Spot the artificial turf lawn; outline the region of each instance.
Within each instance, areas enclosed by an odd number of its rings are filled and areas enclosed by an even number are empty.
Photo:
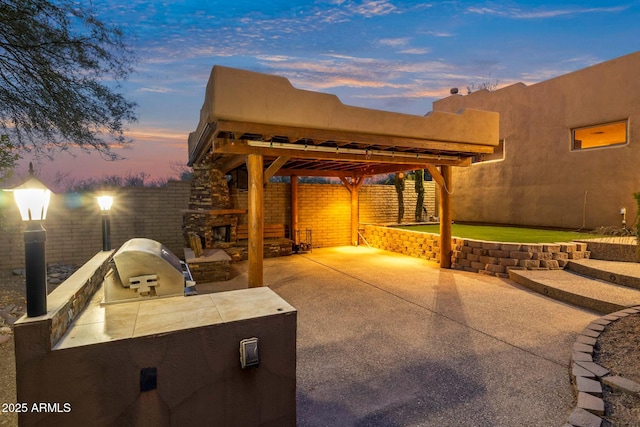
[[[541,243],[568,242],[578,239],[592,238],[597,237],[592,234],[576,232],[512,227],[471,225],[452,224],[452,236],[462,238],[491,241],[504,242],[531,243]],[[430,233],[439,234],[439,224],[427,225],[401,226],[397,228]]]

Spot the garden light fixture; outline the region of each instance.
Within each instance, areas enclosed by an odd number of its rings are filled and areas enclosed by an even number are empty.
[[[27,303],[27,317],[34,317],[47,314],[47,272],[45,247],[46,237],[46,231],[42,225],[42,221],[45,220],[50,200],[51,192],[42,182],[35,177],[32,164],[29,165],[29,176],[26,181],[12,189],[21,217],[26,223],[26,228],[24,232],[25,254],[26,295]]]
[[[112,206],[113,202],[113,197],[105,195],[96,197],[102,213],[102,233],[103,251],[107,251],[111,250],[110,227],[110,210]]]

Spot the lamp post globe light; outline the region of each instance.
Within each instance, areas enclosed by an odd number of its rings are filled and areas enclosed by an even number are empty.
[[[50,199],[51,191],[39,180],[34,175],[32,163],[29,167],[29,177],[21,184],[12,189],[22,220],[26,222],[26,228],[24,232],[27,312],[27,317],[34,317],[43,315],[47,313],[47,274],[45,244],[46,240],[46,231],[42,224],[46,217]]]
[[[105,195],[97,197],[97,198],[102,214],[102,238],[103,246],[102,250],[107,251],[111,250],[110,227],[110,210],[113,203],[113,197]]]

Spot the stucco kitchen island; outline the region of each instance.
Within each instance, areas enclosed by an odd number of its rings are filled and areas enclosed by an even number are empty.
[[[49,295],[47,315],[37,317],[24,317],[15,324],[17,391],[18,401],[24,403],[27,410],[19,415],[20,425],[82,425],[90,421],[98,425],[296,425],[296,310],[268,288],[249,289],[188,297],[180,296],[109,305],[102,304],[102,278],[111,253],[102,251]],[[243,369],[240,362],[240,342],[248,338],[258,338],[259,365]]]

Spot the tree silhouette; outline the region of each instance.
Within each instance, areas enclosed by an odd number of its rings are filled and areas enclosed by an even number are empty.
[[[130,142],[124,135],[125,124],[136,121],[135,105],[118,92],[120,83],[132,72],[133,56],[125,44],[121,30],[97,19],[93,10],[86,3],[67,0],[0,0],[0,133],[9,138],[12,145],[22,150],[48,154],[75,146],[87,151],[96,150],[108,158],[118,158],[111,150],[113,144],[126,144]]]

